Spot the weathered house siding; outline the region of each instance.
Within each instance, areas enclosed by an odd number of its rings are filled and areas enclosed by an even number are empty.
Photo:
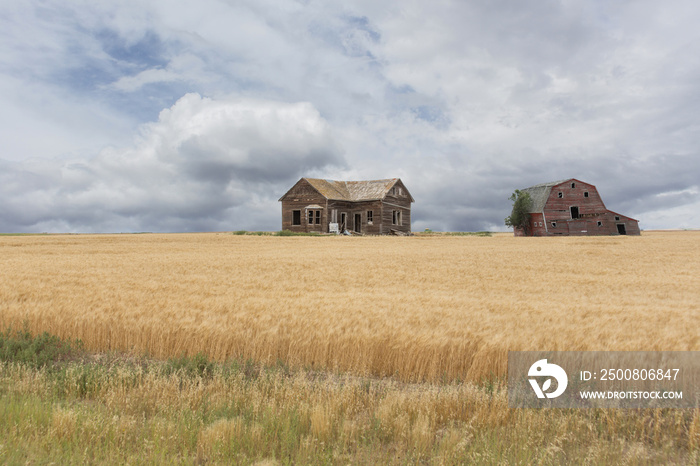
[[[288,198],[282,205],[282,229],[303,232],[310,232],[315,231],[319,233],[323,231],[323,225],[327,225],[326,211],[325,206],[326,200],[307,182],[301,179],[287,194]],[[321,210],[321,214],[320,223],[316,224],[314,215],[314,224],[308,223],[308,210]],[[299,211],[300,217],[300,225],[293,225],[293,213],[295,210]],[[324,209],[306,209],[312,205],[320,205]]]
[[[307,178],[301,178],[280,200],[282,204],[282,229],[294,231],[328,233],[330,222],[338,223],[341,231],[345,229],[371,235],[389,234],[393,232],[411,233],[411,204],[414,200],[400,179],[364,181],[352,181],[348,182]],[[300,212],[296,215],[300,224],[294,224],[295,211]],[[308,214],[309,210],[314,212],[311,218]]]
[[[359,218],[359,232],[371,235],[377,235],[382,234],[381,229],[380,214],[382,205],[381,201],[369,201],[353,203],[341,201],[328,200],[328,208],[329,224],[332,211],[336,209],[336,218],[340,228],[342,229],[342,222],[343,214],[345,214],[346,223],[345,228],[352,231],[358,231],[358,225],[356,222]],[[369,223],[370,211],[373,223]]]
[[[387,195],[383,203],[382,220],[382,227],[406,233],[411,233],[411,200],[410,196]],[[395,222],[394,212],[401,212],[400,218]],[[383,234],[389,233],[389,231],[383,231]]]

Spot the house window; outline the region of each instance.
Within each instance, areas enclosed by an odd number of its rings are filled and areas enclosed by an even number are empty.
[[[395,225],[402,225],[401,220],[401,212],[399,211],[392,211],[392,224]]]
[[[551,222],[551,224],[552,228],[556,228],[557,223],[555,222]]]
[[[572,189],[575,188],[575,183],[571,183],[571,187]]]
[[[597,224],[598,227],[601,227],[602,225],[602,221],[598,221]]]
[[[321,210],[308,210],[308,224],[311,225],[315,223],[315,224],[320,224],[321,222]],[[315,222],[314,221],[315,218]]]
[[[615,216],[615,221],[619,221],[620,219],[620,217],[619,216]]]
[[[292,221],[292,225],[296,226],[301,225],[301,210],[293,210],[292,212],[293,216]]]
[[[571,217],[573,219],[578,219],[579,217],[579,210],[577,206],[572,206],[570,207]]]
[[[584,197],[587,198],[589,197],[589,192],[587,191],[585,192],[584,193]]]
[[[558,198],[563,198],[563,193],[561,192],[558,193]]]
[[[403,196],[403,191],[401,187],[400,188],[399,186],[398,191],[399,196]]]
[[[391,196],[392,195],[395,195],[396,193],[396,188],[394,187],[392,187],[390,191]]]
[[[367,211],[367,223],[369,224],[373,224],[373,211],[369,210],[371,211]]]

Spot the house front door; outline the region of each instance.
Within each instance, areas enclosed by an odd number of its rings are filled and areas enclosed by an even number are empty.
[[[361,222],[362,216],[360,213],[356,213],[354,216],[354,231],[358,233],[361,233]]]

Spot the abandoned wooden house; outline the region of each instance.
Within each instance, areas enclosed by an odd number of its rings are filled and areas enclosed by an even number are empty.
[[[397,178],[366,181],[340,181],[310,178],[301,178],[290,190],[279,199],[282,204],[282,229],[300,232],[341,233],[346,231],[372,235],[395,234],[409,234],[411,230],[411,204],[414,200],[402,181]]]
[[[548,183],[540,184],[521,190],[530,195],[532,202],[530,210],[530,219],[529,228],[514,228],[515,236],[594,235],[640,235],[638,220],[611,211],[606,208],[595,186],[575,179],[569,179]]]

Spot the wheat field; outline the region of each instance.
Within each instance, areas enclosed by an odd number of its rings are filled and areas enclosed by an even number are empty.
[[[133,351],[159,358],[202,353],[215,360],[243,358],[265,363],[283,362],[293,367],[340,371],[358,375],[391,376],[403,381],[478,380],[505,375],[508,350],[700,350],[700,232],[644,232],[641,237],[514,238],[509,233],[486,237],[434,236],[392,237],[304,237],[236,236],[229,233],[0,236],[0,328],[26,326],[35,333],[46,331],[62,337],[81,339],[87,349],[95,351]]]

